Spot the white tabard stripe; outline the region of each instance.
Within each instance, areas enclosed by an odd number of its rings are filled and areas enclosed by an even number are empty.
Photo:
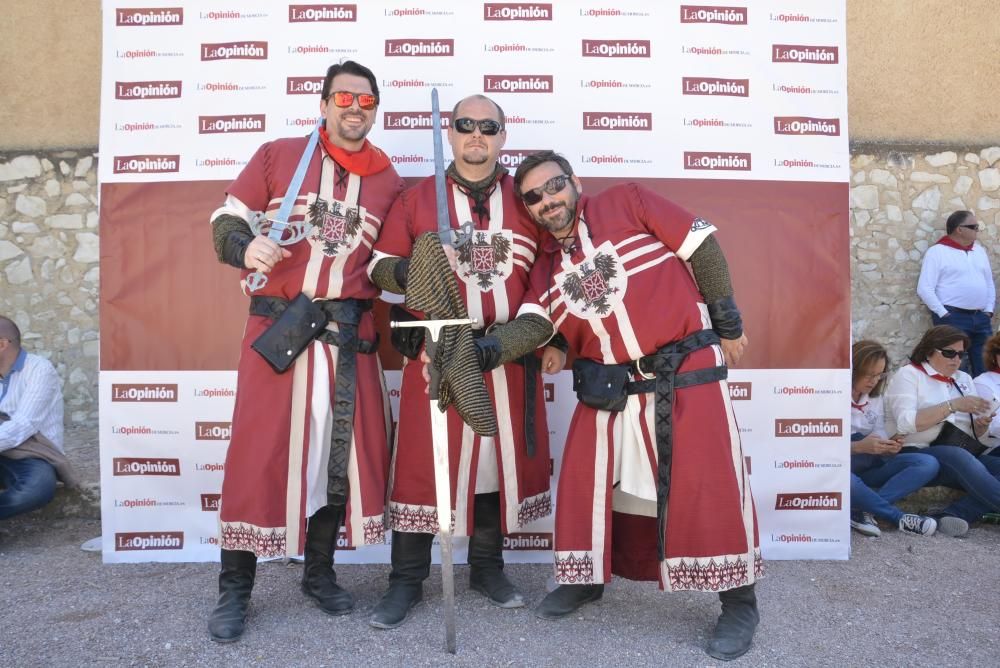
[[[466,502],[470,483],[470,473],[472,469],[472,458],[476,435],[470,427],[463,422],[462,429],[460,459],[457,473],[455,507],[455,523],[454,530],[459,535],[470,535],[468,523],[469,510]]]
[[[623,300],[613,308],[612,312],[619,326],[620,334],[622,342],[625,346],[630,360],[635,360],[643,356],[643,352],[639,344],[634,330],[632,327],[628,312]]]
[[[514,233],[514,250],[515,254],[520,255],[524,257],[529,266],[533,264],[536,256],[537,246],[534,240],[518,233]]]
[[[329,267],[327,297],[332,298],[341,298],[343,291],[344,269],[352,253],[350,248],[345,247],[333,257]],[[363,220],[367,214],[366,210],[358,205],[361,182],[361,176],[350,172],[343,205],[346,213],[349,209],[357,207],[357,213]]]
[[[518,495],[517,473],[515,446],[511,419],[498,419],[498,442],[502,463],[504,495],[507,500],[506,506],[507,514],[506,522],[509,529],[518,528],[518,509],[520,505]],[[494,404],[498,407],[509,407],[513,411],[518,408],[511,406],[511,399],[507,383],[506,369],[502,366],[491,371],[495,399]],[[496,456],[491,463],[496,467]]]
[[[595,485],[592,512],[592,547],[594,582],[603,582],[604,564],[604,547],[607,528],[605,521],[605,509],[610,501],[607,497],[608,487],[609,455],[613,457],[613,443],[609,444],[607,438],[608,424],[614,413],[607,411],[596,411],[597,437],[594,466],[595,476]]]
[[[287,530],[286,553],[289,557],[297,554],[302,493],[302,484],[303,448],[306,444],[307,435],[303,430],[307,406],[307,393],[310,358],[314,355],[315,342],[295,360],[292,371],[293,377],[289,439],[289,454],[286,484],[285,521]]]
[[[695,231],[689,232],[685,238],[680,248],[676,250],[678,257],[686,261],[689,260],[691,256],[694,252],[709,235],[717,229],[713,225],[709,224],[704,227]]]
[[[619,256],[623,264],[625,264],[643,255],[660,252],[669,252],[664,246],[650,236],[649,241],[650,242],[637,247],[625,254],[620,254]],[[621,245],[615,245],[617,251]]]
[[[466,283],[464,287],[469,317],[479,321],[479,328],[485,328],[487,324],[484,318],[481,293],[477,288]],[[472,221],[472,216],[468,201],[468,196],[460,191],[457,185],[452,184],[452,193],[457,217],[459,221]],[[457,274],[455,279],[461,281]],[[493,214],[491,200],[491,216]]]
[[[635,241],[642,239],[646,239],[651,242],[658,241],[654,236],[648,233],[638,233],[619,242],[614,245],[615,250],[617,251]],[[626,258],[622,257],[623,261]]]
[[[306,467],[307,496],[306,501],[306,517],[310,516],[327,504],[328,470],[324,464],[328,461],[332,429],[331,401],[330,392],[331,386],[326,380],[330,375],[330,369],[335,368],[336,350],[314,341],[310,346],[312,353],[312,393],[310,399],[310,408],[311,412],[308,457]]]
[[[631,276],[641,272],[644,270],[664,262],[674,256],[671,252],[661,257],[649,261],[643,264],[627,270],[626,272],[627,276]]]

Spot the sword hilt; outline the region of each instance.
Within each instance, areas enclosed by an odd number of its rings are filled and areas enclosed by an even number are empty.
[[[406,328],[419,327],[427,329],[431,340],[436,343],[440,337],[441,330],[445,327],[454,326],[469,325],[473,327],[477,326],[479,322],[477,318],[458,319],[420,320],[410,321],[390,321],[390,328]]]

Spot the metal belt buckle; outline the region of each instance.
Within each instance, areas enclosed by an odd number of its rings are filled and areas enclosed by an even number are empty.
[[[644,379],[647,380],[652,380],[656,378],[656,373],[653,371],[648,373],[643,370],[642,365],[642,360],[646,358],[642,357],[635,361],[633,365],[636,373]]]

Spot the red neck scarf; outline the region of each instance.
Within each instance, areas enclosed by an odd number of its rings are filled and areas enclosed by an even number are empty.
[[[918,369],[926,375],[935,380],[949,384],[956,385],[954,378],[948,377],[938,373],[931,374],[924,368],[923,364],[918,364],[914,362],[910,364]]]
[[[974,242],[966,246],[961,245],[949,236],[944,236],[935,243],[967,252],[971,252],[974,246]]]
[[[325,128],[319,130],[321,143],[328,154],[339,164],[349,172],[363,177],[378,173],[388,168],[391,164],[386,154],[366,140],[358,151],[349,151],[333,144],[330,140]]]

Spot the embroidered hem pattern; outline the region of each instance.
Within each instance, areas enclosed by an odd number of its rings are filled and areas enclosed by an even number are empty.
[[[222,549],[231,550],[249,551],[260,557],[286,557],[287,533],[286,527],[279,527],[267,528],[245,523],[232,523],[222,522],[221,527],[221,538],[220,545]]]
[[[661,563],[661,571],[666,570],[666,581],[669,590],[722,591],[750,584],[763,576],[763,562],[759,549],[753,551],[753,563],[751,567],[747,554],[725,555],[703,558],[670,558]]]
[[[438,513],[436,507],[428,506],[393,503],[388,503],[389,526],[391,530],[412,533],[426,533],[435,534],[439,533]],[[454,511],[452,511],[451,526],[454,530],[455,519]]]
[[[552,511],[552,501],[550,492],[546,491],[533,497],[529,497],[522,503],[518,509],[518,528],[521,528],[530,523],[541,518],[549,516]]]

